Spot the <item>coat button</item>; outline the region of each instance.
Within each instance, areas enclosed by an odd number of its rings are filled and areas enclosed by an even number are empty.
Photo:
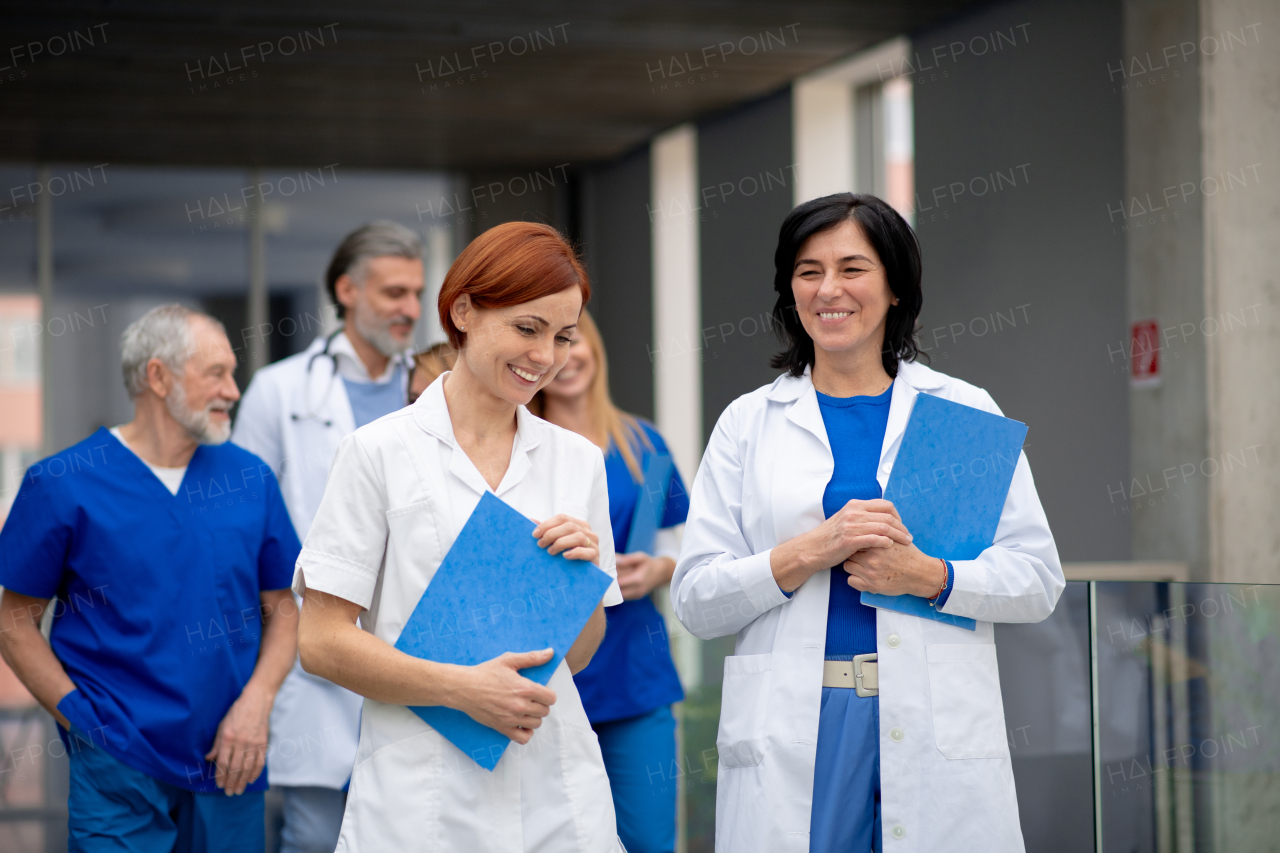
[[[896,634],[890,634],[887,638],[887,644],[889,648],[894,649],[898,648],[901,643],[901,638]]]
[[[900,742],[905,738],[905,733],[903,729],[899,727],[895,727],[890,730],[890,738],[895,742]]]
[[[891,834],[895,838],[900,839],[905,836],[905,827],[900,824],[892,826]]]

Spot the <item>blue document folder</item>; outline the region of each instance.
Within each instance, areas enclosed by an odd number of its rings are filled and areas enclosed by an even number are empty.
[[[652,554],[657,531],[660,527],[665,513],[673,462],[671,456],[664,454],[655,454],[648,457],[644,471],[644,481],[637,497],[624,553],[642,552]]]
[[[552,648],[555,654],[548,663],[519,671],[524,676],[545,686],[611,584],[611,577],[590,563],[549,555],[532,536],[535,524],[491,493],[485,492],[417,604],[394,647],[416,657],[449,664],[476,665],[510,652],[524,652]],[[440,706],[409,706],[412,711],[485,769],[493,770],[509,743],[508,738],[457,710]]]
[[[992,544],[1027,431],[1025,424],[924,393],[918,395],[883,496],[893,502],[919,550],[949,560],[973,560]],[[861,593],[862,603],[950,623],[973,630],[977,627],[974,619],[944,614],[919,597]]]

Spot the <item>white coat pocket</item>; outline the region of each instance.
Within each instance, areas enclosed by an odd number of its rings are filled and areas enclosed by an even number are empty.
[[[716,742],[720,765],[724,768],[757,766],[762,762],[765,736],[767,707],[772,676],[772,654],[730,656],[725,658],[719,728]]]
[[[927,645],[926,651],[935,739],[938,750],[948,759],[1005,758],[1010,755],[1006,736],[995,645],[985,644]]]

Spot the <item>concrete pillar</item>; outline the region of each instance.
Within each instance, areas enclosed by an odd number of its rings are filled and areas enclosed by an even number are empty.
[[[650,150],[650,198],[653,341],[649,353],[653,366],[655,421],[687,483],[692,483],[702,454],[701,300],[699,204],[698,193],[698,134],[695,125],[683,124],[652,139]],[[679,626],[665,593],[659,596],[659,605],[665,616],[672,655],[686,691],[702,685],[702,643]],[[677,853],[687,850],[686,778],[682,775],[677,780]],[[684,706],[682,702],[676,707],[678,755],[684,752]]]
[[[1280,5],[1271,0],[1201,0],[1199,52],[1201,81],[1203,150],[1200,189],[1204,206],[1204,284],[1205,314],[1200,330],[1207,349],[1209,528],[1211,578],[1223,582],[1280,582],[1280,500],[1280,452],[1275,439],[1280,418],[1280,385],[1276,380],[1276,365],[1280,363],[1280,258],[1275,250],[1280,227],[1280,200],[1275,183],[1280,176],[1280,101],[1280,62],[1276,58],[1275,40],[1280,33]]]
[[[1126,495],[1131,512],[1135,559],[1185,559],[1195,580],[1235,583],[1280,583],[1279,453],[1274,437],[1280,417],[1280,388],[1274,373],[1280,358],[1280,261],[1274,248],[1280,228],[1280,198],[1273,184],[1280,174],[1280,101],[1280,69],[1273,42],[1280,30],[1280,7],[1272,0],[1125,0],[1125,64],[1107,69],[1126,102],[1126,199],[1111,217],[1127,238],[1130,318],[1157,320],[1160,330],[1160,383],[1131,390],[1132,481]],[[1280,788],[1252,759],[1228,769],[1212,764],[1192,782],[1187,772],[1171,774],[1157,791],[1156,851],[1263,849],[1275,841],[1264,815],[1274,811]],[[1229,677],[1207,679],[1207,690],[1187,697],[1186,674],[1171,673],[1173,742],[1188,743],[1211,732],[1219,701],[1226,709],[1241,700]],[[1213,670],[1244,672],[1266,665],[1241,628],[1242,611],[1206,621],[1197,654]],[[1170,589],[1170,607],[1186,591]],[[1147,492],[1139,501],[1135,486]]]
[[[702,456],[701,383],[699,212],[696,127],[684,124],[653,139],[651,150],[651,198],[654,341],[651,352],[654,368],[656,422],[680,470],[691,480]]]
[[[456,254],[454,250],[453,231],[448,225],[429,228],[425,233],[424,269],[425,285],[422,301],[422,316],[415,330],[415,344],[418,350],[424,350],[437,343],[448,340],[439,319],[438,298],[441,287]]]
[[[1193,579],[1208,580],[1208,481],[1197,469],[1209,453],[1206,407],[1206,338],[1198,334],[1182,335],[1182,329],[1196,329],[1204,316],[1202,199],[1198,192],[1181,193],[1181,189],[1200,180],[1200,66],[1194,52],[1184,57],[1180,45],[1195,44],[1199,30],[1197,0],[1128,0],[1124,5],[1124,52],[1107,69],[1113,91],[1125,100],[1125,196],[1106,204],[1111,230],[1126,241],[1129,321],[1155,320],[1163,332],[1159,384],[1130,389],[1131,475],[1128,482],[1107,484],[1111,508],[1130,515],[1134,559],[1186,561]],[[1107,355],[1114,371],[1124,376],[1130,370],[1131,342],[1109,344]],[[1168,46],[1174,46],[1172,61],[1165,58]],[[1164,478],[1171,468],[1175,479],[1167,483]],[[1164,194],[1168,187],[1176,188],[1171,198]]]

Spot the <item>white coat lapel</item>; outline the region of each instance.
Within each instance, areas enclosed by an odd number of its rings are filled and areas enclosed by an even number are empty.
[[[903,380],[900,374],[893,386],[889,413],[877,471],[877,478],[883,494],[909,418],[919,392]]]
[[[778,380],[769,395],[771,401],[785,405],[786,428],[764,452],[772,461],[772,506],[774,522],[775,542],[780,543],[813,529],[825,519],[822,504],[822,496],[834,470],[834,459],[814,388],[807,372],[800,378],[784,377]]]
[[[345,387],[336,372],[332,356],[309,354],[310,369],[306,371],[304,392],[300,411],[306,416],[313,415],[322,421],[329,421],[338,437],[346,436],[355,430],[354,417]]]
[[[816,437],[827,450],[828,456],[832,453],[829,440],[814,389],[807,376],[804,379],[806,386],[798,398],[794,400],[787,409],[787,420]]]
[[[506,472],[495,494],[501,496],[520,483],[531,469],[530,451],[540,443],[542,432],[546,427],[523,406],[518,406],[517,411],[517,433],[514,440],[511,458]]]
[[[448,471],[480,495],[489,490],[489,485],[456,440],[443,388],[450,372],[445,372],[430,385],[413,405],[414,419],[418,426],[436,438],[450,449]]]

